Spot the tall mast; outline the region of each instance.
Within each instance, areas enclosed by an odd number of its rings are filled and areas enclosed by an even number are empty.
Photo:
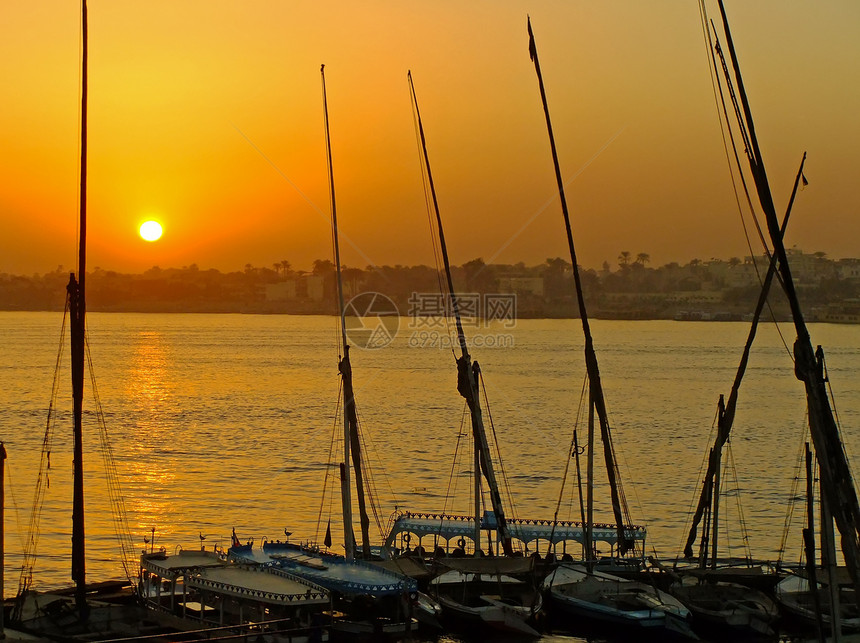
[[[72,558],[71,573],[75,586],[76,605],[81,619],[85,620],[87,616],[86,591],[83,470],[83,438],[82,423],[86,314],[85,293],[86,253],[87,156],[88,38],[87,2],[82,0],[81,121],[81,132],[79,228],[79,249],[77,282],[73,273],[70,277],[68,288],[70,306],[71,376],[73,393],[74,441],[73,470]]]
[[[480,453],[480,457],[476,459],[481,469],[474,472],[477,480],[482,472],[488,484],[491,502],[497,523],[499,536],[505,555],[513,555],[513,549],[490,453],[478,397],[480,368],[477,362],[472,362],[468,349],[459,311],[458,299],[453,284],[442,222],[428,157],[425,137],[412,78],[409,71],[408,78],[413,105],[418,126],[423,158],[434,209],[449,294],[456,324],[458,343],[462,355],[457,360],[458,377],[457,390],[465,399],[469,408],[476,452]],[[475,549],[480,548],[480,537],[479,494],[479,485],[476,481]]]
[[[569,215],[545,91],[534,38],[529,18],[527,25],[529,37],[529,51],[536,70],[545,116],[566,232],[585,343],[585,359],[592,400],[599,421],[604,452],[604,456],[610,488],[611,498],[618,536],[619,550],[623,555],[632,545],[625,533],[625,516],[628,512],[620,490],[620,482],[612,447],[611,434],[599,370],[588,318],[576,256]]]
[[[739,64],[733,43],[723,2],[719,0],[721,16],[752,149],[748,159],[768,228],[785,290],[791,309],[797,336],[794,346],[795,376],[804,383],[807,399],[810,432],[819,466],[823,492],[841,535],[842,551],[860,603],[860,509],[852,475],[828,398],[824,374],[823,351],[815,352],[801,312],[774,206],[767,176],[756,136],[750,106],[743,84]]]
[[[343,390],[344,458],[341,470],[341,488],[343,512],[345,554],[347,559],[353,559],[355,554],[355,539],[353,534],[350,477],[350,455],[356,478],[356,491],[358,500],[362,535],[362,552],[364,559],[370,556],[369,519],[366,509],[361,461],[361,453],[352,377],[352,371],[349,356],[349,346],[345,330],[343,284],[339,248],[339,241],[330,136],[324,69],[324,64],[321,68],[326,145],[335,264],[343,357],[339,360],[339,370],[341,374]]]

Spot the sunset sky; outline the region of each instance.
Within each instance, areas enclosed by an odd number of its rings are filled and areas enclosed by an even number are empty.
[[[89,266],[129,272],[190,265],[229,271],[289,260],[295,269],[309,269],[313,259],[331,257],[319,66],[325,62],[343,261],[350,265],[433,263],[406,72],[412,69],[452,261],[539,262],[567,254],[536,76],[527,52],[526,15],[531,15],[553,119],[580,263],[590,267],[616,263],[620,251],[650,254],[652,264],[747,255],[724,155],[696,1],[692,0],[497,0],[420,2],[267,0],[90,0]],[[860,257],[860,5],[855,0],[726,2],[778,210],[784,209],[801,154],[806,150],[808,187],[799,195],[786,245],[839,257]],[[79,4],[76,0],[30,0],[2,5],[0,27],[0,140],[2,144],[0,195],[0,273],[28,274],[75,266],[78,170]],[[140,239],[137,227],[150,217],[163,223],[164,237],[151,244]]]

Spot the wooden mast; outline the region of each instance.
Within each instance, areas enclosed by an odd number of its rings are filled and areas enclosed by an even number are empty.
[[[88,613],[86,602],[85,537],[83,475],[83,438],[82,423],[86,314],[85,291],[86,259],[87,154],[88,40],[87,2],[82,0],[82,31],[81,134],[79,228],[79,250],[77,278],[72,273],[68,287],[70,306],[71,375],[73,394],[74,440],[73,473],[72,556],[71,572],[72,579],[75,583],[75,594],[76,606],[81,620],[86,620]]]
[[[358,501],[362,536],[362,558],[370,558],[369,517],[367,513],[362,471],[360,443],[349,352],[350,347],[347,339],[344,315],[345,310],[340,255],[330,135],[324,69],[322,64],[321,69],[326,144],[335,265],[336,269],[338,304],[343,354],[339,362],[339,371],[341,375],[343,388],[344,459],[341,469],[341,486],[343,511],[345,555],[347,559],[353,559],[355,555],[355,540],[352,523],[350,464],[351,457],[356,479],[356,492]]]
[[[566,232],[585,343],[585,359],[591,393],[591,397],[599,422],[613,510],[618,532],[618,546],[621,554],[629,550],[632,545],[625,533],[625,518],[627,508],[620,492],[620,482],[612,449],[611,434],[599,370],[583,294],[581,279],[576,256],[569,215],[551,122],[534,38],[529,18],[527,25],[529,37],[529,51],[536,70],[545,116]]]
[[[858,603],[860,603],[860,509],[851,471],[828,398],[824,374],[823,352],[814,350],[800,307],[775,211],[772,195],[756,135],[749,103],[744,87],[737,56],[733,43],[723,1],[718,0],[725,34],[751,145],[748,159],[761,205],[764,212],[774,251],[778,261],[783,284],[790,305],[797,336],[794,346],[795,376],[805,384],[810,430],[822,482],[822,489],[841,536],[842,551],[854,586]]]
[[[422,148],[422,154],[436,218],[440,245],[457,333],[461,357],[456,360],[458,372],[457,390],[466,400],[470,413],[475,449],[481,455],[475,459],[480,469],[475,471],[475,478],[479,479],[482,472],[487,481],[493,510],[497,523],[498,532],[505,556],[514,554],[489,448],[478,397],[480,368],[477,362],[472,362],[469,352],[460,316],[457,296],[453,284],[441,217],[431,172],[425,137],[411,74],[408,71],[408,80]],[[480,501],[478,495],[480,486],[476,482],[475,549],[480,549]]]

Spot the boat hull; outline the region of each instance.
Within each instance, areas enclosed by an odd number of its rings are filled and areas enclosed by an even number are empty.
[[[592,626],[608,625],[620,632],[635,633],[649,633],[654,636],[673,634],[686,638],[695,638],[689,624],[691,614],[679,601],[666,593],[643,584],[599,572],[590,574],[582,568],[563,566],[545,580],[544,587],[548,595],[550,608],[559,616],[567,617],[571,624],[578,624],[583,621]]]

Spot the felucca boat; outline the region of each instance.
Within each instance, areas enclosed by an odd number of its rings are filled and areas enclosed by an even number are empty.
[[[528,26],[530,56],[535,66],[549,137],[585,342],[585,360],[588,385],[589,421],[587,449],[587,499],[581,504],[583,513],[582,520],[585,530],[583,564],[563,562],[547,576],[543,584],[550,600],[550,608],[568,617],[570,626],[575,626],[580,618],[595,624],[610,625],[628,634],[635,632],[657,632],[695,638],[689,626],[690,611],[672,596],[649,585],[596,571],[597,559],[594,543],[593,453],[596,414],[599,424],[615,522],[613,527],[617,534],[617,546],[608,564],[621,567],[626,554],[633,553],[632,560],[642,560],[644,551],[636,551],[637,540],[633,537],[639,529],[632,524],[622,488],[613,446],[600,374],[578,267],[567,204],[535,41],[529,19]],[[579,461],[579,449],[575,431],[570,456]]]
[[[804,533],[807,568],[797,574],[806,577],[806,590],[795,577],[784,579],[777,588],[777,597],[784,606],[789,607],[789,597],[796,604],[803,602],[814,607],[819,638],[823,640],[829,630],[836,641],[841,637],[843,615],[853,619],[860,609],[860,508],[850,465],[846,456],[838,425],[831,406],[827,384],[828,380],[823,349],[813,347],[800,305],[783,240],[783,232],[780,226],[756,134],[749,102],[745,89],[723,2],[718,0],[729,57],[727,62],[718,48],[727,78],[733,73],[734,83],[729,82],[739,126],[744,138],[744,150],[767,227],[781,282],[787,298],[797,336],[794,346],[794,374],[804,385],[806,395],[808,423],[819,474],[821,497],[822,566],[823,578],[819,583],[815,560],[815,542],[811,507],[808,512],[810,519]],[[838,579],[835,549],[835,531],[839,532],[846,582]],[[811,498],[812,453],[807,456],[808,490]],[[805,591],[809,600],[802,600]]]
[[[66,311],[69,321],[73,427],[71,571],[74,588],[43,592],[32,591],[33,573],[37,558],[36,546],[39,540],[41,511],[48,485],[48,473],[55,420],[60,364],[58,359],[41,460],[17,593],[7,623],[44,641],[62,636],[64,640],[95,640],[121,637],[130,633],[151,631],[154,626],[148,619],[148,613],[134,603],[132,560],[133,549],[125,516],[123,499],[99,400],[90,414],[97,419],[107,469],[108,493],[115,512],[116,530],[120,543],[126,579],[88,583],[86,575],[86,552],[83,459],[85,373],[88,362],[86,312],[87,199],[88,39],[87,1],[81,0],[81,44],[80,171],[77,273],[72,273],[67,286]],[[3,637],[14,640],[19,637],[6,627]],[[62,334],[66,333],[66,319],[64,315]]]
[[[532,576],[533,561],[515,553],[484,423],[479,393],[482,387],[482,374],[478,363],[472,360],[462,323],[458,295],[454,288],[443,227],[429,161],[423,125],[410,71],[408,79],[418,135],[428,203],[432,203],[431,233],[435,225],[448,293],[460,355],[456,360],[458,392],[465,400],[468,409],[474,448],[473,489],[474,514],[469,518],[441,515],[442,523],[430,519],[436,528],[432,533],[434,540],[434,562],[440,574],[430,582],[431,595],[442,605],[444,617],[465,624],[482,624],[490,628],[517,634],[538,635],[532,624],[542,608],[542,598]],[[404,525],[413,515],[399,515],[388,535],[385,549],[391,548],[398,536],[409,532],[409,527]],[[440,537],[449,542],[455,536],[457,547],[450,559],[439,545]],[[491,509],[482,513],[483,483],[487,485]],[[463,528],[454,533],[443,531],[441,526],[457,522]],[[487,547],[490,555],[484,556],[482,541],[484,529],[491,535]],[[467,538],[471,547],[471,556],[467,555]]]
[[[324,64],[321,71],[325,133],[335,265],[337,281],[337,302],[340,319],[340,336],[343,351],[338,364],[342,389],[343,461],[339,463],[341,486],[344,556],[326,551],[332,544],[329,527],[324,542],[325,549],[315,546],[302,546],[285,542],[265,542],[256,550],[252,543],[243,545],[236,540],[228,552],[231,559],[258,563],[286,571],[326,588],[334,594],[334,610],[330,613],[332,633],[357,636],[388,637],[403,637],[416,629],[417,623],[412,614],[417,610],[433,610],[427,601],[419,601],[417,582],[413,579],[372,563],[373,553],[371,549],[360,437],[344,312],[344,296],[339,247],[339,240],[324,69]],[[360,515],[361,547],[357,544],[353,527],[352,482],[354,473]]]
[[[738,369],[727,402],[721,395],[718,403],[716,439],[710,451],[698,501],[684,549],[684,558],[676,561],[672,570],[678,579],[669,590],[692,610],[697,623],[712,632],[716,628],[748,635],[774,635],[773,626],[779,616],[779,609],[771,597],[762,590],[772,591],[781,576],[773,566],[756,560],[752,557],[746,532],[740,540],[747,550],[744,558],[720,557],[721,515],[723,451],[730,447],[729,437],[733,426],[739,393],[760,318],[766,304],[777,266],[776,257],[772,256],[764,279]],[[803,172],[805,154],[798,171],[780,233],[784,234]],[[716,62],[723,56],[718,41],[712,59],[717,79],[725,66]],[[713,45],[704,9],[702,15],[709,48]],[[725,123],[730,122],[723,102]],[[699,538],[698,553],[692,547]],[[731,87],[730,79],[725,75],[726,86]]]

